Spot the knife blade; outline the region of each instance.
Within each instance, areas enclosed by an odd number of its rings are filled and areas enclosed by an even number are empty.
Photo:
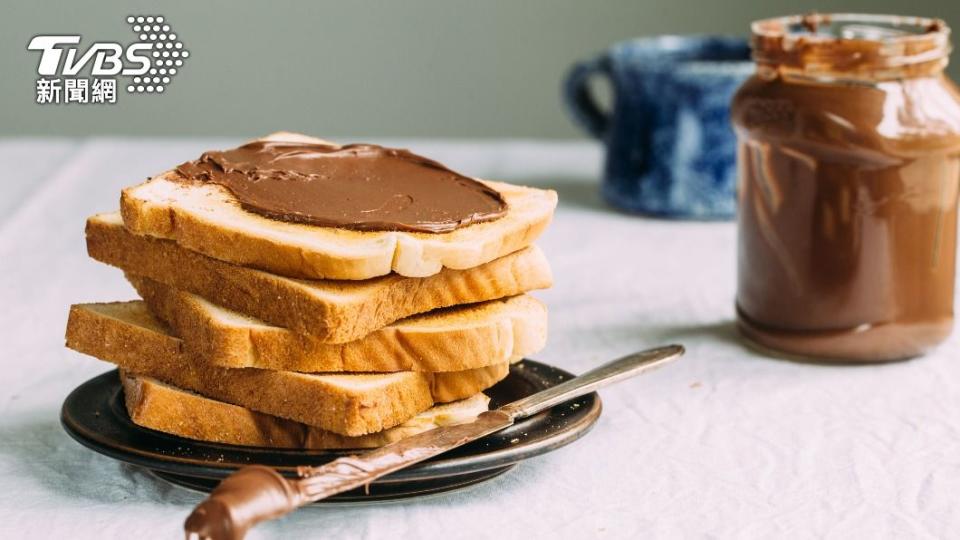
[[[472,422],[435,428],[362,454],[339,458],[319,467],[300,467],[297,479],[287,479],[271,468],[255,465],[242,468],[223,481],[190,515],[184,525],[188,539],[234,540],[243,538],[247,530],[258,522],[282,516],[300,506],[346,491],[367,485],[376,479],[443,453],[513,425],[516,421],[533,415],[564,402],[594,391],[601,387],[656,368],[681,356],[685,352],[681,345],[670,345],[625,356],[547,389],[493,410],[482,413]]]

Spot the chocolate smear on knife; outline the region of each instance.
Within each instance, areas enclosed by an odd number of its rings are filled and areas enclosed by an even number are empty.
[[[222,481],[206,500],[204,500],[190,515],[184,524],[187,540],[198,538],[214,540],[242,540],[251,527],[262,520],[275,518],[286,514],[295,509],[304,498],[295,481],[289,481],[273,469],[265,466],[255,465],[245,467]]]
[[[482,435],[491,433],[512,424],[513,418],[505,412],[496,410],[483,412],[473,422],[428,431],[360,455],[342,457],[320,467],[302,467],[298,469],[300,479],[287,479],[272,469],[257,465],[244,467],[226,479],[191,513],[184,525],[188,540],[195,538],[215,540],[241,540],[249,529],[259,522],[279,517],[306,503],[322,499],[343,491],[367,485],[372,480],[461,445]]]

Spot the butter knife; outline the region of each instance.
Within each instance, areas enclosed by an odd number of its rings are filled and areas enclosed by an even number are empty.
[[[187,539],[240,540],[252,526],[262,521],[279,517],[303,505],[366,485],[376,479],[511,426],[517,421],[612,383],[632,377],[674,360],[685,352],[681,345],[671,345],[632,354],[603,365],[567,381],[499,408],[481,413],[473,422],[436,428],[401,440],[362,454],[338,458],[323,466],[298,468],[298,479],[287,479],[272,468],[256,465],[241,468],[227,478],[202,502],[197,506],[185,522]]]

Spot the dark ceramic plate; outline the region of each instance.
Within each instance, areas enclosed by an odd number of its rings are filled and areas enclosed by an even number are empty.
[[[61,421],[68,434],[88,448],[119,460],[151,469],[157,476],[189,488],[208,491],[222,478],[244,465],[259,464],[270,466],[291,477],[300,465],[316,466],[350,453],[342,451],[312,451],[246,447],[191,440],[140,427],[131,421],[125,409],[118,375],[115,370],[96,377],[80,385],[67,397],[62,408]],[[517,423],[509,428],[422,463],[382,478],[371,484],[367,493],[362,490],[345,493],[332,498],[328,502],[349,502],[393,499],[446,491],[483,481],[507,471],[520,461],[543,454],[573,442],[588,432],[600,415],[601,403],[597,394],[593,393],[560,405]],[[525,360],[512,366],[509,376],[486,392],[491,398],[491,407],[497,407],[570,379],[571,373],[534,361]]]

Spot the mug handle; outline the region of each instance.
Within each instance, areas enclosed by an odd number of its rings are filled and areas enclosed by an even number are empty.
[[[604,139],[608,130],[610,119],[609,114],[601,110],[589,88],[588,81],[593,75],[603,75],[609,78],[611,74],[611,63],[608,54],[602,54],[596,58],[575,64],[567,74],[563,87],[563,94],[565,105],[574,121],[590,134],[598,139]]]

